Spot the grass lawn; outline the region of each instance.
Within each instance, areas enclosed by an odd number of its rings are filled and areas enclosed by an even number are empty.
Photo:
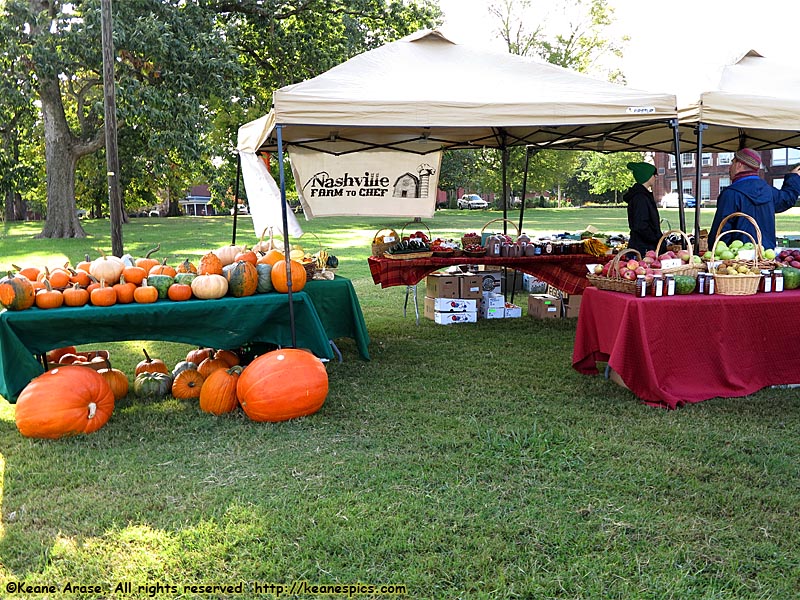
[[[123,399],[106,427],[89,436],[53,441],[23,439],[14,424],[14,406],[0,401],[0,598],[271,598],[269,583],[404,585],[407,598],[780,599],[796,597],[800,584],[800,406],[796,390],[767,389],[745,398],[711,400],[670,412],[641,405],[629,392],[605,380],[580,375],[570,368],[575,321],[495,320],[448,328],[402,316],[405,288],[380,289],[372,283],[366,261],[374,232],[389,224],[399,231],[404,220],[333,218],[301,223],[340,259],[340,274],[353,279],[371,336],[371,362],[360,360],[352,340],[340,340],[344,363],[329,363],[330,393],[322,409],[310,418],[278,424],[251,423],[241,412],[213,418],[188,401]],[[125,250],[138,257],[160,240],[163,250],[155,255],[176,262],[230,242],[232,217],[134,219],[124,227]],[[86,240],[35,240],[42,224],[3,224],[0,266],[40,261],[57,264],[110,250],[108,221],[86,221]],[[624,209],[526,210],[526,231],[576,231],[590,224],[607,231],[627,231]],[[185,356],[188,345],[134,341],[107,344],[117,367],[131,374],[143,348],[172,365]],[[502,215],[496,212],[444,210],[426,222],[435,235],[458,236]],[[688,360],[703,348],[700,331],[697,340],[674,339],[663,360]],[[800,212],[779,215],[778,233],[800,233]],[[184,586],[240,584],[242,591],[203,593]],[[249,218],[241,218],[237,242],[256,243]],[[55,587],[55,592],[13,593],[16,584]],[[100,591],[63,591],[68,586],[100,586]],[[663,216],[677,226],[677,211],[661,210]],[[702,225],[709,227],[714,210],[704,211]],[[355,597],[385,597],[379,590]],[[776,358],[776,368],[793,368],[787,363]],[[299,241],[313,250],[317,240]]]

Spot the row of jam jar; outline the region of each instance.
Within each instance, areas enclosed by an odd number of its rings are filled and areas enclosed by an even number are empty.
[[[492,235],[486,239],[487,257],[514,257],[527,256],[576,254],[584,252],[583,242],[572,240],[561,241],[551,240],[532,240],[524,233],[518,236],[516,242],[509,243],[506,236]]]

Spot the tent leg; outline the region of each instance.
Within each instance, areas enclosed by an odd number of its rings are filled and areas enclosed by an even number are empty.
[[[236,241],[237,222],[238,214],[239,185],[241,177],[241,158],[239,153],[237,151],[237,167],[235,184],[234,189],[234,204],[233,225],[232,240],[231,245],[235,245]]]
[[[703,123],[698,123],[696,127],[697,143],[696,179],[695,200],[695,216],[694,229],[695,249],[699,244],[699,231],[701,198],[702,164],[702,133],[708,126]]]
[[[297,348],[295,318],[293,304],[293,296],[290,251],[290,245],[288,241],[288,222],[286,196],[286,187],[283,153],[282,126],[277,124],[276,128],[278,156],[280,189],[281,199],[282,222],[284,243],[284,250],[287,273],[287,281],[288,303],[290,322],[291,340],[293,348]]]
[[[520,234],[523,233],[523,222],[525,206],[525,199],[527,191],[527,181],[529,170],[529,164],[531,156],[535,154],[536,150],[531,146],[526,146],[526,155],[521,194],[521,199],[519,221],[518,227]],[[512,289],[511,302],[514,302],[516,288],[517,270],[515,270]]]

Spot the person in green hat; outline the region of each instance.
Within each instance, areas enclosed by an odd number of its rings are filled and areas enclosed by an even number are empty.
[[[638,250],[643,257],[648,250],[655,250],[662,234],[658,209],[652,190],[653,183],[656,176],[656,169],[654,165],[644,162],[629,162],[626,166],[631,171],[636,182],[624,195],[623,199],[627,204],[627,214],[630,231],[628,247]]]

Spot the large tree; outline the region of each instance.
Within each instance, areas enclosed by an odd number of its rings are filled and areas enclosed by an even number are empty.
[[[117,111],[119,128],[142,128],[146,137],[147,159],[154,177],[167,173],[170,167],[162,158],[168,149],[190,160],[201,155],[199,139],[211,121],[206,108],[208,97],[232,91],[239,72],[237,61],[214,14],[203,9],[198,3],[179,0],[125,0],[114,5],[114,40],[116,55]],[[30,66],[31,80],[41,106],[47,170],[47,218],[40,237],[82,237],[86,235],[77,218],[75,196],[75,174],[78,160],[104,147],[100,23],[100,0],[68,2],[56,0],[8,0],[0,20],[0,35],[13,37],[19,52],[18,59]]]

